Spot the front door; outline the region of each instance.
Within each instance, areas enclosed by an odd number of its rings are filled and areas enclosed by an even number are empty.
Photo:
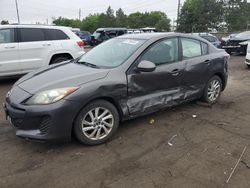
[[[167,106],[172,106],[181,102],[183,97],[183,92],[181,88],[181,79],[183,71],[184,65],[180,60],[178,42],[178,38],[166,38],[168,39],[161,40],[157,42],[147,49],[139,58],[130,69],[127,74],[128,86],[128,96],[129,98],[127,104],[129,111],[132,116],[150,112],[156,111]],[[140,72],[135,68],[141,60],[145,60],[153,62],[156,65],[156,69],[152,72]]]

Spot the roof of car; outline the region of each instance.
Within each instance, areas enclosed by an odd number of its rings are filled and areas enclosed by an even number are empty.
[[[148,33],[132,34],[128,34],[117,37],[120,38],[139,39],[142,39],[147,40],[156,38],[160,38],[175,36],[181,36],[190,37],[198,39],[201,39],[196,36],[194,36],[187,34],[171,32],[156,32],[154,33]]]
[[[9,24],[7,25],[0,25],[0,28],[53,28],[51,29],[55,28],[53,29],[60,28],[69,28],[64,26],[48,25],[32,24]]]
[[[105,31],[118,30],[127,30],[127,28],[99,28],[95,31],[104,31],[105,29]]]

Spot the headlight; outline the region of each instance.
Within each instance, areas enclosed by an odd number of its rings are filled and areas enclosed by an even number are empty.
[[[241,45],[248,45],[249,42],[250,44],[250,41],[245,41],[243,42],[238,43]]]
[[[68,95],[72,93],[78,89],[77,87],[69,87],[67,88],[61,88],[44,91],[38,93],[34,95],[25,102],[25,104],[30,105],[42,105],[54,103],[62,99]]]

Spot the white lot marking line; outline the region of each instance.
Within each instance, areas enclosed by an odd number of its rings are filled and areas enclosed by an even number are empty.
[[[172,147],[174,145],[170,142],[176,137],[177,137],[177,134],[173,136],[172,137],[168,142],[168,145]]]
[[[243,156],[246,150],[246,146],[245,146],[242,152],[240,157],[237,162],[232,171],[226,182],[227,183],[228,183],[233,174],[236,169],[238,165],[241,160],[241,159]]]

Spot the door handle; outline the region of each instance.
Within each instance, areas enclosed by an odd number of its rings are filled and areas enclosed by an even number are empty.
[[[43,46],[51,46],[51,44],[50,43],[47,43],[43,44]]]
[[[212,62],[209,60],[205,60],[204,63],[208,65]]]
[[[14,49],[16,47],[14,46],[6,46],[3,48],[8,49]]]
[[[170,73],[174,76],[178,76],[180,72],[180,70],[179,69],[175,69]]]

